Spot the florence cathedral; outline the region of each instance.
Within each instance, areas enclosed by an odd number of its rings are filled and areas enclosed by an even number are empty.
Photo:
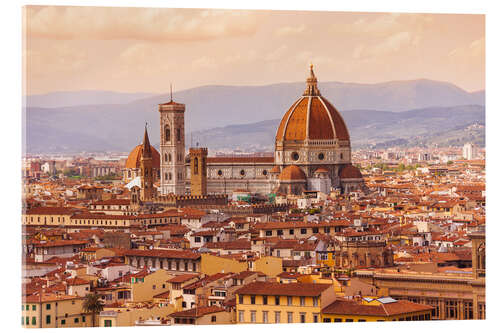
[[[228,157],[209,157],[207,148],[191,148],[186,156],[184,116],[185,105],[172,100],[159,106],[161,132],[160,139],[160,152],[150,145],[146,129],[144,136],[143,143],[135,147],[129,155],[123,173],[123,179],[131,189],[135,186],[142,189],[148,183],[158,184],[156,196],[195,194],[200,195],[230,194],[236,191],[244,191],[257,194],[279,193],[300,195],[305,191],[318,191],[328,194],[335,189],[345,193],[365,189],[361,172],[351,164],[351,147],[348,129],[340,113],[319,91],[318,82],[311,64],[310,71],[303,94],[291,106],[284,114],[276,132],[274,157],[252,157],[248,156]]]

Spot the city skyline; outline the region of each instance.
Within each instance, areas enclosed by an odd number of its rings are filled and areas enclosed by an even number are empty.
[[[257,10],[253,11],[196,9],[27,6],[24,17],[25,31],[26,90],[24,94],[40,94],[58,91],[85,90],[111,90],[115,91],[163,93],[169,91],[169,83],[173,82],[176,91],[206,85],[262,85],[281,82],[297,82],[303,80],[303,68],[311,62],[322,71],[320,80],[363,83],[373,83],[424,78],[452,83],[467,91],[483,90],[485,85],[484,52],[484,15],[456,14],[420,14],[284,11]]]

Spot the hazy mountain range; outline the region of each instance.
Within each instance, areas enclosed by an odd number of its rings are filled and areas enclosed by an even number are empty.
[[[484,142],[484,127],[471,127],[472,124],[484,125],[485,118],[484,105],[485,95],[484,91],[469,93],[449,83],[427,80],[414,80],[369,84],[330,82],[320,82],[320,92],[340,110],[349,128],[353,145],[383,144],[396,140],[408,140],[407,144],[434,144],[429,139],[440,137],[439,144],[447,144],[447,131],[452,131],[450,138],[468,138],[465,132],[472,130],[475,142]],[[145,93],[130,94],[100,91],[84,91],[27,96],[23,116],[26,121],[25,132],[28,152],[129,151],[142,140],[144,124],[148,122],[151,142],[159,142],[158,113],[158,104],[169,101],[169,94],[156,95]],[[186,145],[197,142],[210,148],[247,148],[272,149],[276,128],[283,114],[302,93],[305,86],[303,82],[256,86],[204,86],[174,93],[174,101],[186,103]]]

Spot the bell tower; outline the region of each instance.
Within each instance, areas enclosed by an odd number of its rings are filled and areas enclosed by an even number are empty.
[[[185,195],[185,144],[184,119],[185,105],[173,101],[171,91],[171,98],[169,102],[159,105],[160,119],[160,155],[161,160],[160,165],[161,172],[160,189],[160,193],[164,195],[172,193],[176,195]]]

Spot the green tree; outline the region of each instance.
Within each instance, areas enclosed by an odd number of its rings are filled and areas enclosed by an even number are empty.
[[[95,318],[96,314],[101,312],[102,310],[103,312],[104,305],[101,301],[99,297],[100,296],[95,293],[90,293],[85,296],[84,301],[82,307],[84,312],[87,313],[91,313],[92,315],[92,327],[95,327]]]

